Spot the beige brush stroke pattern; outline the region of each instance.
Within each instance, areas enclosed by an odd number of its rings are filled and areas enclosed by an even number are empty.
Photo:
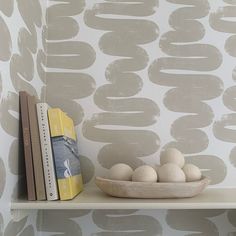
[[[215,12],[210,15],[209,21],[211,26],[214,30],[219,31],[223,33],[228,33],[233,34],[226,39],[225,44],[225,51],[233,57],[236,57],[236,22],[232,18],[236,19],[236,1],[224,1],[227,3],[232,5],[226,5],[220,8]],[[236,125],[236,107],[235,103],[236,95],[235,96],[236,90],[236,85],[227,88],[224,92],[223,97],[223,102],[225,106],[229,109],[235,113],[224,114],[220,120],[215,122],[213,130],[214,130],[214,135],[219,139],[225,142],[236,143],[236,130],[231,127]],[[232,165],[236,168],[236,146],[231,151],[231,152],[229,157]],[[236,66],[232,73],[232,78],[235,83],[236,80]]]
[[[14,6],[14,0],[0,0],[0,11],[2,11],[6,16],[10,17],[12,15]]]
[[[99,229],[99,231],[91,235],[98,236],[133,236],[143,236],[162,235],[162,228],[158,220],[151,216],[138,214],[134,214],[138,210],[94,210],[92,214],[93,221]]]
[[[23,147],[23,141],[22,132],[20,131],[21,127],[19,124],[19,135],[18,139],[15,139],[11,144],[9,152],[8,161],[9,170],[10,170],[12,174],[17,175],[18,178],[14,188],[12,192],[11,198],[14,199],[24,198],[27,191],[26,181],[25,170],[24,154]]]
[[[0,106],[0,122],[1,126],[8,135],[10,135],[14,138],[10,146],[8,158],[8,163],[9,171],[13,174],[18,176],[19,181],[15,185],[11,198],[15,198],[22,194],[25,190],[25,180],[23,177],[25,169],[24,164],[24,158],[23,154],[22,145],[19,138],[20,137],[19,128],[19,120],[12,114],[19,113],[19,98],[17,94],[9,91],[7,98],[2,99]],[[7,173],[0,171],[1,175],[0,182],[1,180],[0,186],[4,186],[5,184],[4,182],[6,177],[2,176]]]
[[[79,157],[80,161],[81,175],[82,173],[83,183],[85,184],[89,182],[94,176],[95,171],[95,167],[92,162],[88,157],[81,155]]]
[[[4,191],[4,190],[6,183],[6,169],[3,161],[0,157],[0,198],[1,198]]]
[[[19,120],[12,114],[17,113],[19,113],[19,98],[17,94],[13,92],[9,92],[7,98],[2,99],[2,101],[0,105],[0,123],[5,132],[12,136],[14,138],[10,146],[9,154],[8,159],[9,170],[10,170],[12,174],[17,175],[22,184],[19,185],[18,182],[15,186],[12,195],[13,198],[17,196],[22,193],[25,189],[24,188],[20,189],[26,184],[23,182],[22,176],[24,172],[24,163],[23,156],[22,147],[19,147]],[[18,157],[17,161],[16,157]]]
[[[46,71],[46,56],[44,52],[40,50],[37,56],[37,62],[38,72],[42,81],[46,81],[45,88],[44,86],[41,93],[41,97],[44,102],[45,98],[49,104],[53,107],[59,107],[68,113],[73,119],[76,125],[81,123],[84,116],[84,112],[81,106],[74,100],[83,98],[91,95],[95,88],[95,82],[93,78],[89,75],[85,73],[72,71],[70,72],[51,72]],[[89,56],[89,51],[86,55]],[[55,94],[55,87],[57,92]]]
[[[0,105],[0,123],[5,132],[14,137],[18,138],[18,130],[19,126],[18,125],[19,121],[11,112],[11,111],[19,113],[19,98],[17,94],[13,92],[8,92],[8,93],[7,97],[3,98]]]
[[[141,45],[149,43],[155,40],[158,36],[158,27],[154,22],[144,19],[141,17],[153,14],[157,5],[157,1],[144,1],[142,0],[126,2],[122,1],[108,1],[101,3],[95,4],[92,9],[85,12],[84,19],[86,24],[90,27],[98,30],[109,31],[102,35],[99,41],[100,48],[104,54],[122,57],[108,64],[105,74],[106,78],[109,83],[101,86],[96,91],[94,97],[94,103],[105,112],[94,114],[90,120],[86,120],[83,125],[83,135],[87,138],[95,142],[108,143],[98,152],[98,161],[104,168],[109,168],[114,164],[118,162],[124,162],[134,167],[136,167],[144,163],[144,162],[136,157],[144,157],[154,153],[159,149],[159,138],[157,134],[151,131],[140,129],[143,127],[151,125],[155,123],[159,114],[159,109],[156,103],[150,99],[139,97],[132,97],[142,90],[143,83],[142,79],[136,72],[146,68],[148,61],[148,55]],[[101,128],[98,126],[112,126],[118,127],[115,130],[109,127],[105,128]],[[98,16],[100,15],[107,15],[106,17]],[[129,20],[126,16],[132,17]],[[118,20],[115,16],[120,16]],[[131,130],[130,127],[136,128]]]
[[[48,40],[66,40],[71,39],[77,35],[79,31],[79,25],[77,21],[73,17],[83,12],[85,5],[85,1],[83,0],[66,0],[62,1],[55,1],[56,4],[54,4],[46,9],[46,23],[47,23],[46,27]],[[54,2],[51,0],[49,0],[49,2]]]
[[[185,157],[186,159],[186,163],[191,163],[197,166],[202,170],[202,174],[205,176],[208,176],[211,180],[211,185],[213,185],[222,182],[222,181],[226,176],[227,172],[227,168],[223,160],[213,155],[198,155],[190,156],[186,155]],[[221,169],[218,171],[216,170]],[[204,158],[204,162],[203,160]]]
[[[164,105],[170,110],[174,112],[181,112],[186,114],[172,122],[170,133],[175,140],[166,145],[176,147],[185,154],[193,154],[201,152],[207,149],[209,141],[206,133],[200,129],[212,125],[214,115],[213,110],[205,101],[213,99],[221,95],[223,88],[223,83],[217,76],[205,73],[216,69],[221,65],[222,59],[221,54],[217,48],[211,45],[197,42],[204,37],[205,33],[204,26],[197,20],[208,15],[209,7],[207,0],[200,0],[196,1],[190,0],[168,0],[168,2],[175,4],[180,4],[181,7],[174,11],[169,18],[169,23],[173,30],[163,34],[160,40],[160,47],[162,51],[168,55],[168,57],[162,57],[154,61],[149,69],[149,76],[151,81],[158,85],[172,87],[164,96]],[[201,160],[202,166],[208,163],[209,158],[213,160],[217,159],[219,160],[214,167],[210,167],[211,171],[210,174],[214,184],[217,178],[220,183],[225,178],[225,165],[217,156],[207,156],[201,155]],[[221,172],[224,173],[219,180],[218,175]]]
[[[4,236],[12,236],[19,235],[20,231],[21,233],[23,229],[24,231],[24,227],[27,221],[27,217],[24,217],[24,218],[18,221],[11,220],[6,226],[4,233]],[[33,233],[32,236],[34,235]]]
[[[90,210],[39,210],[38,212],[36,225],[37,229],[37,231],[41,233],[44,232],[50,232],[52,236],[60,235],[69,236],[82,236],[82,231],[79,225],[76,221],[75,218],[77,218],[81,217],[90,213]]]
[[[14,2],[21,17],[24,22],[25,26],[20,28],[17,41],[18,51],[19,52],[12,55],[9,65],[10,69],[10,76],[12,84],[16,92],[8,92],[8,96],[2,100],[0,110],[0,120],[2,128],[10,135],[15,137],[11,146],[8,159],[9,167],[13,174],[18,175],[19,179],[13,190],[11,198],[18,197],[20,192],[19,189],[26,184],[25,182],[19,174],[22,173],[22,165],[17,166],[17,162],[12,160],[12,154],[18,156],[19,152],[19,148],[16,142],[18,142],[19,134],[19,120],[12,114],[19,113],[19,102],[18,91],[25,90],[32,94],[37,95],[34,87],[30,83],[33,79],[35,75],[34,66],[34,58],[37,51],[37,36],[36,27],[41,27],[42,13],[40,4],[38,0],[18,0]],[[27,217],[23,220],[18,222],[10,221],[6,227],[4,235],[10,235],[8,236],[17,235],[33,235],[33,226],[27,226],[24,230],[24,227],[27,221]],[[11,43],[10,38],[7,43]],[[11,0],[7,3],[10,4]],[[20,182],[24,184],[19,184]]]
[[[43,28],[42,36],[43,50],[39,50],[37,56],[37,70],[41,79],[45,84],[41,91],[41,100],[46,101],[51,107],[59,107],[64,111],[71,116],[76,126],[82,122],[85,113],[79,103],[75,100],[84,98],[90,96],[95,89],[96,85],[95,80],[87,73],[80,72],[81,70],[89,68],[94,62],[96,58],[96,55],[94,50],[88,43],[74,40],[75,37],[78,37],[79,31],[79,24],[73,17],[83,12],[85,5],[85,1],[70,0],[66,0],[60,3],[51,4],[46,10],[46,24]],[[85,183],[89,182],[94,175],[94,167],[89,158],[81,155],[81,167],[86,168],[86,172],[82,169],[83,178]]]
[[[17,175],[23,175],[25,170],[24,169],[24,159],[23,150],[23,146],[22,142],[20,142],[22,139],[22,137],[20,137],[20,140],[16,139],[12,142],[10,147],[8,161],[8,165],[10,170],[12,174]],[[16,158],[17,157],[19,158]]]
[[[218,216],[224,213],[226,211],[224,210],[196,210],[192,211],[186,210],[169,210],[166,217],[166,221],[169,226],[174,229],[182,232],[182,235],[191,236],[197,235],[208,236],[220,236],[217,226],[212,222],[210,218]],[[191,231],[189,232],[183,233],[185,232],[183,231]]]
[[[35,234],[34,233],[34,229],[32,225],[28,225],[30,226],[25,227],[21,233],[20,232],[19,236],[34,236]]]
[[[1,108],[2,98],[2,92],[3,88],[2,83],[1,70],[0,72],[0,106]],[[1,117],[1,112],[0,115]],[[1,110],[1,109],[0,108],[0,110]]]
[[[7,61],[9,60],[11,55],[12,45],[11,36],[7,25],[1,16],[0,17],[0,33],[1,37],[0,50],[0,61]]]
[[[89,75],[85,73],[81,73],[80,70],[88,68],[94,63],[96,57],[95,52],[91,46],[87,43],[73,40],[79,34],[79,23],[72,17],[79,14],[84,10],[85,1],[67,0],[62,3],[53,4],[46,9],[47,24],[44,28],[42,37],[44,50],[39,51],[37,62],[38,72],[41,78],[46,84],[42,91],[41,99],[46,99],[51,106],[60,107],[68,113],[73,119],[76,125],[82,122],[84,114],[82,107],[76,102],[74,100],[86,97],[92,94],[95,88],[95,80]],[[58,69],[68,71],[58,72]],[[55,94],[55,88],[57,88],[57,92]]]
[[[10,73],[12,82],[15,89],[18,93],[21,89],[29,92],[29,93],[37,96],[36,90],[30,83],[33,79],[35,75],[34,64],[34,55],[37,51],[37,36],[36,27],[41,27],[42,23],[42,13],[41,6],[38,0],[17,0],[17,5],[21,16],[26,26],[20,29],[18,37],[18,42],[19,54],[14,54],[11,59],[10,66]]]
[[[0,236],[3,236],[3,232],[4,222],[2,214],[0,212]]]
[[[228,210],[227,215],[227,217],[230,223],[234,226],[235,226],[235,229],[236,227],[236,211],[234,210]],[[235,230],[234,232],[231,232],[227,235],[230,236],[236,236],[236,229]]]

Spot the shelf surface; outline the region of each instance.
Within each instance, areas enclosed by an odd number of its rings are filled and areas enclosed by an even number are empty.
[[[31,209],[75,209],[236,209],[236,188],[228,189],[229,188],[215,189],[211,188],[207,189],[197,196],[192,198],[172,199],[138,199],[118,198],[109,196],[105,194],[99,189],[94,185],[85,186],[85,190],[72,200],[68,201],[31,201],[20,199],[11,203],[11,210],[24,209],[26,210]]]

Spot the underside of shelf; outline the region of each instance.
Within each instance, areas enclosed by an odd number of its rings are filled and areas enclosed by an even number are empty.
[[[215,189],[209,188],[197,196],[192,198],[172,199],[138,199],[118,198],[109,196],[105,194],[94,185],[85,186],[85,190],[74,199],[69,201],[29,201],[24,199],[20,199],[11,203],[11,209],[14,210],[26,209],[24,210],[33,209],[56,209],[60,210],[73,209],[236,209],[236,188],[227,189],[229,188]]]

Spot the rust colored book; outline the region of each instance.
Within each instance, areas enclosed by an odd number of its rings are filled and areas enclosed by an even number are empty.
[[[36,105],[37,101],[35,96],[28,95],[28,110],[30,129],[31,143],[32,153],[34,172],[35,184],[36,194],[37,200],[46,200],[46,192],[45,188],[44,175],[42,159],[41,146],[40,140],[38,123]]]
[[[28,109],[27,94],[25,91],[20,91],[19,95],[20,101],[20,112],[22,127],[23,138],[24,154],[26,174],[27,190],[28,200],[36,200],[35,185],[34,178],[33,161],[31,147],[30,128],[28,113]]]

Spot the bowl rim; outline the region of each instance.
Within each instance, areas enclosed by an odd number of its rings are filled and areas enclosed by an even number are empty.
[[[99,181],[108,182],[116,184],[121,184],[126,185],[124,184],[141,185],[139,184],[146,185],[166,185],[175,185],[180,186],[185,185],[189,185],[198,184],[204,182],[209,184],[212,181],[208,178],[210,177],[202,176],[200,180],[188,182],[141,182],[131,181],[115,180],[99,176],[96,176],[95,178],[95,182]]]

